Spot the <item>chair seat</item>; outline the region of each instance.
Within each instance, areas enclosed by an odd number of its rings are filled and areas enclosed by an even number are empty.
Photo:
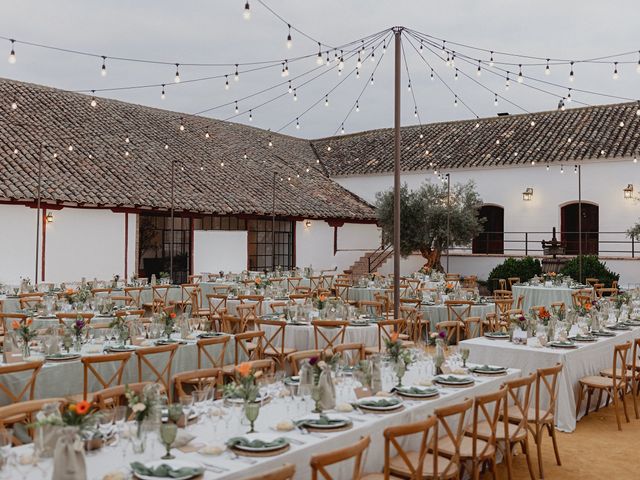
[[[266,347],[264,350],[264,355],[269,356],[285,356],[296,351],[296,349],[288,347],[280,348],[277,350],[271,347]]]
[[[438,451],[448,456],[454,456],[456,451],[453,443],[449,437],[446,437],[438,440]],[[464,436],[460,446],[460,457],[463,459],[473,457],[473,441],[471,437]],[[483,458],[491,458],[495,453],[495,448],[493,445],[489,445],[483,440],[478,439],[476,447],[478,453],[484,452]]]
[[[209,316],[210,312],[208,308],[197,308],[199,309],[195,309],[192,313],[192,316]]]
[[[407,340],[403,340],[402,342],[402,346],[405,348],[415,348],[415,342]]]
[[[550,423],[554,423],[554,414],[546,411],[540,411],[539,417],[543,423],[547,424]],[[519,423],[522,419],[522,414],[518,409],[517,411],[509,412],[509,421],[515,423]],[[535,408],[530,408],[527,412],[527,422],[536,422],[536,413]]]
[[[586,385],[587,387],[600,388],[613,388],[613,378],[609,377],[601,376],[588,376],[580,379],[579,381],[581,385]]]
[[[448,458],[438,455],[437,462],[438,478],[444,479],[447,478],[458,478],[458,465],[452,462]],[[407,478],[411,477],[411,473],[407,467],[405,462],[399,455],[391,458],[389,462],[390,472],[403,478]],[[423,464],[423,478],[429,478],[434,476],[434,471],[433,467],[434,461],[434,454],[428,453],[425,457]],[[407,457],[412,465],[416,465],[418,461],[419,452],[414,451],[405,452]],[[446,474],[442,473],[446,471]]]
[[[606,368],[608,369],[604,369],[599,372],[601,376],[609,377],[613,377],[613,368]],[[633,379],[634,375],[634,371],[630,369],[625,371],[626,378],[630,380],[631,379]],[[616,372],[616,376],[618,379],[622,378],[623,374],[621,369],[617,367]]]
[[[367,474],[358,478],[361,480],[385,480],[385,475],[382,473],[370,473],[372,474]],[[403,480],[402,477],[398,477],[393,475],[389,475],[389,480]]]
[[[527,435],[527,428],[519,428],[519,425],[508,423],[508,431],[509,439],[514,442],[524,439]],[[487,440],[491,435],[491,430],[488,422],[485,421],[478,424],[477,427],[477,437],[483,440]],[[496,436],[497,440],[505,440],[504,427],[501,421],[499,422],[497,427]],[[472,429],[468,427],[467,431],[470,435],[472,433]]]

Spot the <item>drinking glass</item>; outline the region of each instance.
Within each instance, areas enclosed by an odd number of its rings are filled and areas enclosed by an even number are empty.
[[[165,459],[173,459],[176,457],[171,454],[171,447],[175,440],[177,435],[177,431],[178,427],[173,423],[169,422],[161,425],[160,428],[160,438],[162,442],[166,449],[166,454],[160,458]]]
[[[470,353],[470,350],[467,348],[460,348],[459,351],[460,354],[463,362],[463,367],[467,368],[466,367],[466,362],[469,357]]]
[[[12,444],[12,436],[13,432],[12,429],[0,429],[0,478],[5,478],[5,474],[7,473],[9,460],[10,459]]]

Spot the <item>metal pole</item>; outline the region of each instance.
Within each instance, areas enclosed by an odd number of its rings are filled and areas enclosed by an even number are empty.
[[[450,235],[450,215],[451,211],[450,196],[450,174],[448,173],[446,174],[447,182],[447,235],[446,239],[447,243],[446,253],[447,251],[446,268],[446,273],[449,273],[449,257]]]
[[[276,173],[274,170],[273,174],[272,193],[272,261],[271,270],[275,271],[275,222],[276,214],[275,210],[276,200]]]
[[[173,284],[174,278],[173,274],[174,266],[174,202],[175,180],[175,161],[172,157],[171,164],[171,205],[170,216],[171,220],[170,231],[171,238],[170,239],[170,280]]]
[[[578,247],[579,252],[578,254],[579,282],[582,283],[582,265],[583,261],[582,256],[582,206],[581,183],[581,165],[577,165],[578,171],[578,212],[579,216],[578,223],[579,236]]]
[[[399,288],[400,282],[400,248],[401,234],[400,215],[401,215],[400,206],[401,182],[400,184],[401,160],[401,80],[401,43],[402,27],[394,27],[395,47],[395,75],[394,96],[394,225],[393,239],[394,251],[394,282],[393,286],[394,304],[394,319],[400,318],[400,292]]]
[[[40,142],[40,147],[38,165],[37,190],[37,210],[36,233],[35,258],[35,285],[38,285],[39,261],[40,239],[41,217],[41,194],[42,176],[42,172],[44,149],[44,142]]]

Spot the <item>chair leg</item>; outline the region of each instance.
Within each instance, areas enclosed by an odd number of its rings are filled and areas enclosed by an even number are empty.
[[[577,401],[576,413],[576,417],[579,416],[581,404],[582,404],[582,400],[584,393],[583,385],[579,382],[579,391]]]
[[[513,475],[512,468],[512,461],[513,463],[512,457],[513,447],[509,439],[505,439],[505,451],[507,474],[509,480],[511,480]]]
[[[536,424],[536,433],[535,438],[537,453],[539,473],[540,478],[543,479],[544,477],[543,469],[542,452],[541,444],[542,440],[542,428],[539,428]]]
[[[556,459],[557,466],[561,466],[561,462],[559,452],[555,431],[555,427],[552,423],[548,425],[549,433],[552,439],[553,446]]]
[[[599,389],[598,398],[596,408],[595,410],[598,411],[600,407],[601,403],[603,390],[601,389]],[[606,406],[608,406],[608,400],[607,398],[607,402]]]
[[[632,389],[631,393],[634,406],[634,410],[636,419],[640,419],[638,407],[638,395],[637,386],[636,384],[638,383],[635,379],[632,383]]]
[[[528,437],[523,440],[522,447],[524,453],[526,457],[527,465],[529,472],[531,480],[535,480],[535,476],[531,460],[531,452],[529,446]]]
[[[498,480],[496,463],[497,463],[495,456],[490,460],[491,465],[492,479],[494,480]]]
[[[587,387],[587,404],[585,412],[585,416],[587,416],[590,410],[591,399],[592,397],[593,389],[589,387]]]
[[[618,393],[616,392],[611,393],[608,390],[607,393],[609,394],[608,398],[612,397],[614,410],[616,418],[618,430],[620,431],[622,430],[620,417],[618,409]]]
[[[625,399],[626,394],[625,390],[621,390],[620,393],[620,397],[622,401],[623,409],[625,415],[626,423],[629,423],[630,421],[629,415],[628,414],[626,402],[626,397]]]

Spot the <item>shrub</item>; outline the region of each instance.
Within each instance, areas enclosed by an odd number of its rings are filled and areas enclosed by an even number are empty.
[[[579,272],[578,257],[574,258],[565,264],[560,273],[571,277],[575,280],[584,283],[585,278],[598,278],[600,282],[605,284],[605,287],[611,287],[612,281],[619,280],[619,274],[615,273],[608,269],[605,263],[600,261],[598,257],[594,255],[589,255],[587,256],[582,256],[582,279],[579,278]]]
[[[488,283],[488,287],[491,292],[498,287],[498,279],[506,279],[510,277],[519,277],[522,282],[527,281],[536,275],[540,275],[542,272],[540,261],[531,257],[525,257],[521,259],[513,258],[507,258],[503,263],[498,265],[490,272],[487,283]]]

